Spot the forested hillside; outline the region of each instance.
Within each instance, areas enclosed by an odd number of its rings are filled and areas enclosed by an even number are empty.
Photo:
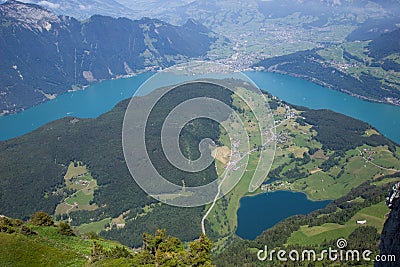
[[[255,65],[264,67],[267,71],[279,72],[304,78],[333,89],[352,94],[361,98],[374,101],[385,102],[398,105],[400,102],[400,86],[399,82],[400,72],[399,50],[400,44],[399,37],[400,29],[396,28],[393,31],[373,36],[373,39],[365,40],[365,34],[354,32],[351,36],[351,41],[338,44],[326,44],[321,48],[317,48],[310,50],[297,52],[289,55],[266,59]]]
[[[26,135],[0,143],[0,210],[5,215],[24,219],[36,210],[42,210],[55,215],[57,220],[70,220],[72,225],[86,231],[95,231],[108,238],[117,240],[130,246],[140,246],[142,241],[141,232],[154,232],[157,228],[166,228],[169,232],[185,241],[192,240],[200,234],[204,207],[178,208],[159,203],[144,193],[131,177],[125,162],[121,139],[123,118],[128,101],[124,100],[112,110],[95,119],[85,119],[69,117],[50,123]],[[279,179],[271,184],[271,190],[291,190],[305,192],[312,199],[334,199],[344,196],[353,188],[376,177],[392,173],[399,168],[399,146],[383,136],[368,124],[334,112],[325,110],[312,110],[293,106],[267,95],[278,127],[277,132],[278,149],[269,176]],[[181,185],[183,176],[187,185],[202,185],[218,178],[215,162],[200,173],[189,174],[172,168],[162,153],[159,136],[163,119],[174,106],[186,99],[197,96],[196,86],[181,89],[164,99],[166,105],[154,109],[148,129],[152,133],[146,141],[149,147],[150,158],[156,162],[160,171],[166,173],[169,180]],[[218,202],[206,223],[207,234],[216,241],[222,236],[232,236],[236,226],[236,214],[240,197],[248,194],[238,187]],[[198,142],[205,137],[212,138],[216,144],[221,142],[220,128],[211,120],[197,119],[183,128],[180,139],[182,152],[189,157],[196,158],[199,154]],[[202,96],[207,95],[219,99],[228,105],[233,105],[231,93],[218,87],[198,83]],[[146,96],[133,99],[139,105],[146,105]]]
[[[89,203],[98,205],[96,210],[71,211],[72,225],[78,225],[92,221],[98,221],[108,218],[117,218],[123,213],[129,211],[126,227],[120,230],[115,229],[104,234],[112,238],[116,238],[130,245],[140,245],[142,232],[154,231],[158,228],[166,228],[173,234],[185,240],[191,240],[199,235],[201,215],[204,207],[188,208],[178,208],[165,205],[153,205],[157,202],[145,194],[131,177],[126,165],[122,149],[122,123],[128,101],[122,101],[113,110],[95,119],[81,119],[69,117],[50,123],[27,135],[0,143],[0,153],[3,159],[0,164],[0,191],[0,210],[8,216],[24,218],[36,210],[41,209],[53,214],[57,205],[71,194],[65,186],[64,176],[71,162],[83,162],[93,178],[97,181],[98,189],[94,193],[94,197]],[[180,184],[183,176],[189,185],[204,185],[218,177],[214,163],[200,173],[186,173],[171,167],[161,150],[159,135],[163,120],[169,110],[185,99],[189,99],[199,94],[219,99],[229,105],[231,100],[229,91],[199,84],[202,90],[193,87],[174,90],[173,94],[163,99],[165,105],[155,109],[149,123],[151,135],[147,141],[150,156],[160,170],[175,184]],[[197,158],[199,141],[206,136],[217,141],[220,128],[211,120],[198,119],[182,130],[181,141],[183,152],[191,157]],[[133,100],[139,103],[146,103],[144,97]],[[189,221],[183,218],[191,218]]]

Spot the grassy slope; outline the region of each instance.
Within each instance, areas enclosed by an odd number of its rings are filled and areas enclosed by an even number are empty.
[[[89,259],[94,240],[90,239],[84,239],[78,236],[66,236],[59,234],[56,227],[42,227],[25,224],[31,229],[38,233],[38,235],[28,236],[16,233],[11,234],[0,232],[0,266],[88,266]],[[110,248],[120,244],[116,242],[102,239],[97,240],[103,247]]]
[[[294,53],[286,56],[267,59],[259,65],[271,70],[286,73],[308,79],[321,84],[326,87],[328,85],[336,90],[344,90],[353,94],[368,98],[371,100],[386,101],[389,103],[396,103],[399,96],[400,85],[398,83],[400,76],[399,64],[400,60],[399,52],[396,45],[392,45],[396,35],[392,32],[381,36],[371,41],[348,41],[327,45],[312,51]],[[385,54],[388,45],[391,49]]]
[[[293,183],[292,189],[298,191],[303,191],[312,199],[316,200],[329,199],[335,199],[344,195],[350,191],[354,187],[374,177],[378,177],[384,174],[391,174],[393,171],[382,169],[366,161],[362,158],[358,152],[358,150],[362,150],[365,148],[370,148],[378,153],[373,160],[374,163],[383,167],[394,167],[399,169],[400,163],[398,159],[393,156],[393,154],[388,151],[387,147],[380,147],[372,148],[365,145],[356,149],[347,151],[346,156],[341,160],[339,165],[335,166],[327,172],[321,172],[315,173],[305,178],[298,180]],[[345,173],[339,178],[335,180],[333,177],[339,173],[342,165]]]
[[[82,233],[87,233],[92,232],[99,233],[104,230],[107,223],[111,223],[113,219],[109,218],[102,219],[103,220],[86,224],[83,224],[78,227],[78,231]]]
[[[341,238],[346,238],[358,227],[364,227],[356,223],[357,220],[367,220],[367,225],[377,228],[379,233],[382,231],[383,225],[385,221],[385,214],[389,212],[389,210],[383,201],[379,203],[368,207],[363,209],[358,212],[348,221],[344,225],[333,223],[328,223],[318,226],[308,227],[307,225],[301,226],[300,230],[294,232],[288,240],[287,244],[312,245],[319,244],[326,240],[331,240]]]
[[[0,251],[2,266],[83,266],[87,260],[81,255],[80,255],[75,251],[68,250],[61,248],[54,248],[45,242],[45,239],[34,239],[20,235],[0,233]]]

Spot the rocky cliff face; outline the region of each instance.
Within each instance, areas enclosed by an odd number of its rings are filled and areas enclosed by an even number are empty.
[[[146,18],[139,20],[131,20],[124,18],[115,18],[96,15],[85,21],[79,21],[71,17],[63,16],[58,16],[44,8],[33,4],[27,4],[12,0],[0,5],[0,111],[15,112],[41,102],[65,92],[73,87],[81,87],[100,80],[107,79],[129,74],[142,69],[164,67],[192,58],[200,58],[204,57],[217,36],[192,20],[182,26],[175,26],[159,20]]]
[[[391,211],[384,225],[381,237],[380,246],[380,253],[381,257],[385,257],[388,255],[395,255],[397,261],[393,262],[375,262],[375,267],[391,267],[400,266],[400,198],[394,198],[391,203]]]

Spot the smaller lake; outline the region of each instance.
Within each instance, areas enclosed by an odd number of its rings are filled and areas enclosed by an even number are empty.
[[[282,191],[277,191],[275,192],[269,192],[250,197],[245,197],[240,200],[240,207],[237,214],[238,216],[238,226],[236,232],[237,235],[243,238],[253,240],[265,230],[273,226],[282,220],[293,215],[300,214],[307,214],[315,210],[325,207],[331,201],[312,201],[308,199],[305,194],[296,192]]]

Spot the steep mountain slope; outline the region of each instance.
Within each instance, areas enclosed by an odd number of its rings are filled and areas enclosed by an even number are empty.
[[[358,40],[334,45],[328,45],[322,48],[318,48],[307,51],[301,51],[287,55],[266,59],[255,65],[263,67],[269,71],[285,73],[291,75],[301,77],[331,88],[355,95],[362,98],[370,100],[400,105],[400,85],[399,81],[400,73],[400,60],[399,56],[400,50],[400,43],[399,39],[400,31],[398,28],[390,32],[384,33],[371,40],[365,41]],[[356,34],[351,38],[360,37],[362,40],[365,35],[361,34]]]
[[[376,38],[370,43],[368,47],[369,51],[369,55],[378,60],[381,60],[392,55],[392,54],[396,54],[399,55],[400,53],[400,28],[396,29],[396,30],[382,34],[382,35]],[[397,68],[396,71],[400,71],[400,68]]]
[[[96,81],[126,75],[145,68],[155,68],[167,66],[189,58],[204,56],[215,39],[212,32],[192,21],[178,27],[161,21],[146,18],[135,21],[123,18],[116,19],[97,15],[92,17],[86,21],[80,22],[71,17],[59,16],[39,6],[12,1],[0,5],[0,57],[2,61],[0,65],[0,109],[9,112],[15,112],[46,100],[73,88],[78,88]]]
[[[381,257],[386,257],[390,255],[395,255],[396,262],[376,262],[375,265],[377,267],[381,267],[398,266],[400,259],[400,202],[399,183],[394,185],[395,190],[392,190],[391,194],[389,194],[387,204],[389,204],[391,210],[385,223],[382,233],[380,241],[380,253]]]

